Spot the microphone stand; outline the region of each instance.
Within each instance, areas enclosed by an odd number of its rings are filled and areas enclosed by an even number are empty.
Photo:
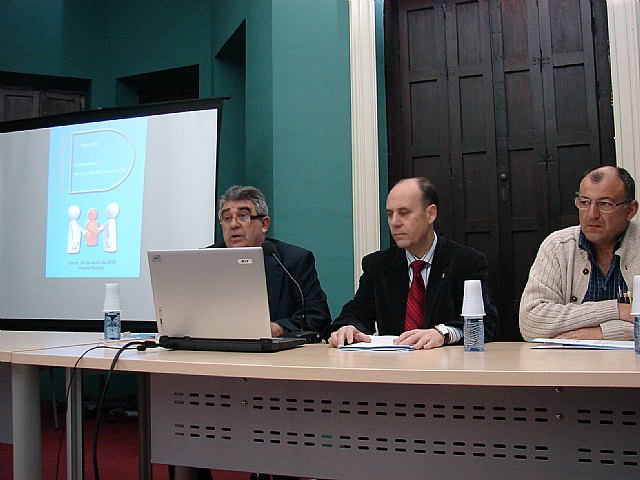
[[[291,280],[296,286],[299,292],[302,306],[302,311],[300,325],[300,329],[285,332],[281,337],[290,338],[303,338],[308,343],[321,343],[321,336],[319,332],[306,329],[306,307],[304,294],[300,285],[291,274],[281,261],[276,254],[276,248],[274,244],[268,241],[265,241],[262,246],[265,253],[273,257]]]

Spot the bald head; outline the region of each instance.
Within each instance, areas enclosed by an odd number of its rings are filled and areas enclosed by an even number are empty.
[[[398,247],[406,249],[419,258],[423,256],[431,246],[434,238],[434,231],[433,224],[437,216],[437,193],[429,180],[420,177],[401,180],[393,187],[388,196],[386,207],[387,219],[391,233]]]
[[[590,201],[587,208],[580,208],[579,213],[580,227],[587,239],[599,250],[611,252],[618,239],[626,229],[628,224],[637,212],[638,204],[635,199],[635,185],[633,179],[626,170],[612,166],[604,166],[593,169],[585,174],[580,184],[578,195],[582,199]],[[610,204],[614,207],[605,211],[598,205]]]
[[[625,200],[631,200],[635,199],[635,182],[633,178],[626,169],[621,167],[609,166],[602,166],[598,167],[595,167],[585,173],[583,180],[587,178],[592,182],[598,184],[606,178],[617,177],[622,182],[624,190]]]

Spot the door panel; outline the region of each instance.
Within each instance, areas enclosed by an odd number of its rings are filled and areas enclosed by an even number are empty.
[[[0,121],[5,121],[16,120],[35,117],[39,115],[39,109],[40,95],[39,91],[20,89],[0,87]]]
[[[497,196],[492,85],[490,37],[487,4],[474,1],[460,1],[446,4],[444,8],[445,18],[446,57],[448,92],[448,114],[449,126],[452,204],[452,217],[444,217],[443,222],[451,224],[450,237],[475,248],[481,249],[492,255],[497,255],[498,235]],[[492,282],[498,278],[492,275]]]
[[[11,86],[2,86],[0,89],[0,121],[4,121],[17,120],[79,111],[84,108],[84,103],[85,95],[73,92],[67,92],[43,89],[38,87],[28,88],[19,88]]]
[[[490,289],[501,316],[498,337],[504,340],[519,340],[517,313],[520,297],[540,241],[551,231],[577,222],[577,213],[572,200],[583,171],[601,163],[614,164],[612,111],[598,85],[610,86],[606,41],[606,10],[603,0],[592,3],[587,0],[484,0],[468,1],[386,0],[385,5],[385,31],[389,144],[389,176],[391,185],[401,177],[423,175],[433,180],[442,196],[436,231],[487,253],[490,264]]]
[[[398,13],[400,32],[400,38],[410,40],[399,42],[401,52],[398,56],[400,63],[399,69],[403,78],[400,96],[404,105],[409,105],[409,108],[401,108],[402,116],[402,142],[407,153],[406,160],[402,161],[401,174],[397,179],[415,175],[425,176],[443,187],[439,189],[440,205],[439,218],[451,218],[452,198],[450,184],[450,167],[444,159],[448,159],[450,145],[448,131],[446,61],[444,30],[444,13],[441,4],[419,2],[416,8],[399,5]],[[450,231],[450,225],[442,223],[443,231]]]
[[[84,108],[84,96],[79,94],[53,91],[44,91],[42,95],[41,115],[44,116],[80,111]]]

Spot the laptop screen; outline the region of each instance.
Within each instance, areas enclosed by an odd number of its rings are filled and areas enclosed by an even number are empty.
[[[240,248],[218,248],[175,250],[160,250],[148,251],[148,256],[157,325],[160,336],[229,339],[254,339],[271,337],[269,312],[263,253],[261,246]]]

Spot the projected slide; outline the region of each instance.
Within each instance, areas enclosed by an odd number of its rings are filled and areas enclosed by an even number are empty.
[[[140,258],[145,158],[147,135],[147,118],[134,118],[51,128],[49,155],[48,194],[46,237],[46,276],[50,278],[135,277],[140,276]]]

